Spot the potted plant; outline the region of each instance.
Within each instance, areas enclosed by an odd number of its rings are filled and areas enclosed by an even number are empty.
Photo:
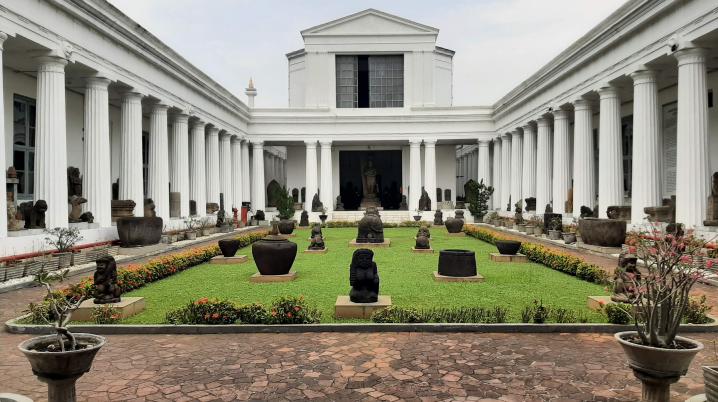
[[[414,221],[419,222],[421,219],[422,218],[421,211],[418,207],[415,211],[415,213],[413,216]]]
[[[190,216],[184,219],[184,223],[187,229],[184,233],[186,240],[195,240],[197,236],[197,228],[199,224],[199,219],[195,216]]]
[[[473,217],[475,222],[480,222],[488,210],[488,203],[494,191],[494,187],[485,185],[482,178],[478,183],[472,180],[467,183],[466,196],[465,202],[469,203],[468,209]]]
[[[200,236],[208,236],[214,233],[214,225],[211,224],[210,219],[209,217],[204,217],[199,219]]]
[[[53,229],[45,229],[44,231],[46,235],[45,242],[56,249],[55,255],[60,261],[59,266],[61,269],[74,265],[73,256],[73,248],[83,237],[81,236],[78,228],[63,228],[57,227]]]
[[[284,186],[281,191],[278,192],[277,197],[277,209],[279,217],[278,229],[280,234],[287,235],[291,234],[295,227],[295,223],[292,219],[295,213],[294,206],[294,202],[292,196]]]
[[[527,233],[532,234],[539,236],[543,234],[543,228],[544,224],[543,219],[540,215],[535,215],[529,219],[530,223],[533,227],[533,233],[527,231]]]
[[[577,240],[576,231],[577,226],[575,222],[575,218],[574,217],[572,223],[567,225],[563,227],[563,231],[562,236],[565,243],[566,244],[571,244],[576,243]]]
[[[321,214],[319,215],[322,225],[324,225],[328,216],[327,215],[326,213],[327,211],[326,207],[322,206],[321,210]]]
[[[694,284],[704,276],[704,271],[696,267],[693,262],[693,257],[698,255],[705,242],[697,237],[690,231],[685,234],[680,231],[674,234],[666,232],[650,223],[650,231],[633,232],[628,239],[629,251],[644,262],[646,272],[641,275],[630,275],[629,278],[636,295],[631,301],[635,308],[634,321],[636,330],[616,333],[615,337],[623,349],[636,377],[642,381],[644,400],[653,401],[669,401],[670,384],[676,382],[685,374],[693,358],[704,347],[700,342],[676,335],[690,300],[689,294]]]
[[[549,239],[554,240],[560,240],[562,231],[562,217],[556,216],[550,220],[549,225],[549,229],[548,236],[549,234]]]
[[[58,272],[50,273],[41,272],[36,277],[36,281],[46,288],[46,298],[49,309],[50,317],[42,317],[54,329],[55,334],[41,336],[29,339],[21,343],[18,347],[30,362],[33,372],[39,380],[48,384],[48,402],[72,402],[76,401],[75,390],[75,381],[90,370],[95,355],[105,343],[105,338],[96,335],[84,333],[73,334],[67,328],[67,324],[70,320],[72,314],[84,300],[84,295],[78,299],[67,299],[63,294],[52,291],[51,282],[60,281],[66,278],[68,270]]]

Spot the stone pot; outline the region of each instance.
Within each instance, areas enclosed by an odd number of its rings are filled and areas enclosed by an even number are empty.
[[[448,249],[440,251],[438,266],[438,273],[443,276],[462,277],[477,276],[476,261],[474,251],[466,250]]]
[[[420,215],[414,215],[413,218],[416,222],[417,220],[417,222],[421,220],[422,216]]]
[[[566,245],[567,244],[571,244],[576,243],[577,240],[576,233],[566,232],[562,234],[563,239]]]
[[[444,224],[449,234],[450,233],[460,233],[463,227],[464,223],[463,219],[459,219],[455,217],[451,217],[451,218],[446,219]]]
[[[521,232],[525,233],[526,231],[526,225],[522,224],[517,224],[519,225],[516,225],[519,232]]]
[[[539,236],[543,234],[543,228],[541,226],[537,226],[535,227],[534,228],[534,235]]]
[[[163,220],[159,217],[126,217],[117,219],[117,229],[120,242],[122,247],[138,247],[158,244],[161,238],[163,226]]]
[[[579,220],[579,226],[578,230],[581,234],[583,243],[591,245],[606,247],[620,247],[625,242],[627,225],[626,221],[609,219],[593,218],[584,218]]]
[[[59,253],[54,254],[57,258],[59,262],[59,269],[64,269],[69,267],[72,266],[73,258],[73,253],[71,252],[63,252]]]
[[[62,352],[48,352],[36,350],[57,341],[57,335],[47,335],[29,339],[21,343],[18,347],[28,360],[34,373],[39,380],[48,384],[48,402],[76,402],[75,387],[76,380],[89,371],[95,356],[99,350],[106,342],[104,337],[85,333],[78,333],[74,335],[78,343],[87,345],[86,349]]]
[[[185,232],[185,239],[188,240],[196,240],[197,236],[197,232],[195,231],[189,231]]]
[[[518,224],[513,224],[512,227],[512,229],[518,231]]]
[[[226,257],[233,257],[236,253],[240,246],[240,241],[236,239],[224,239],[218,241],[218,245],[220,249],[223,256]]]
[[[683,349],[667,349],[637,344],[626,340],[630,337],[638,335],[636,331],[617,332],[614,336],[621,346],[628,360],[629,366],[633,371],[635,376],[643,383],[643,401],[670,402],[670,384],[677,382],[681,376],[685,375],[695,355],[704,348],[703,343],[684,337],[676,336],[675,340],[691,347]]]
[[[718,402],[718,366],[703,366],[704,388],[706,397],[708,402]]]
[[[500,254],[505,255],[516,255],[520,249],[521,242],[517,241],[507,240],[495,240],[495,244]]]
[[[289,241],[281,236],[270,235],[252,244],[252,254],[260,274],[263,275],[284,275],[289,273],[295,259],[297,252],[297,244]]]
[[[278,224],[278,229],[280,234],[282,234],[287,235],[292,233],[295,228],[295,223],[293,220],[285,219],[281,219]]]
[[[329,216],[325,214],[321,214],[318,216],[322,223],[323,225],[325,222],[328,217]]]
[[[549,230],[548,233],[549,239],[554,240],[560,240],[562,232],[558,230]]]

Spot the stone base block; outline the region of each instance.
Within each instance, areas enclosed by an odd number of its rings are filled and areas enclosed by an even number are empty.
[[[391,239],[384,239],[384,243],[358,243],[357,244],[356,239],[352,239],[349,243],[350,248],[351,247],[362,248],[374,248],[389,247],[391,243]]]
[[[527,256],[522,254],[511,255],[507,255],[496,253],[491,253],[490,256],[491,260],[495,262],[508,262],[523,263],[528,262]]]
[[[248,261],[248,257],[245,255],[236,255],[232,257],[226,257],[219,255],[221,256],[216,256],[211,259],[210,263],[213,264],[228,265],[239,264],[244,263]]]
[[[611,300],[611,296],[587,296],[587,307],[594,311],[601,311],[605,305],[610,304],[615,304],[615,302]]]
[[[434,252],[433,248],[425,249],[420,249],[412,248],[412,252],[414,253],[418,253],[422,254],[426,253],[427,254],[433,254]]]
[[[450,237],[464,237],[467,235],[463,232],[458,232],[460,233],[448,233],[446,234]]]
[[[78,309],[73,312],[72,317],[72,321],[93,321],[92,314],[93,310],[98,307],[109,306],[118,310],[122,320],[142,312],[145,308],[145,302],[143,297],[121,297],[121,301],[119,303],[97,304],[91,299],[83,301]]]
[[[325,254],[328,252],[328,248],[325,247],[324,249],[312,250],[314,249],[308,249],[304,250],[304,253],[315,254]]]
[[[287,238],[297,237],[296,236],[295,232],[290,234],[280,234],[280,236]]]
[[[477,276],[461,277],[457,277],[440,275],[436,270],[434,276],[435,281],[442,282],[484,282],[485,278],[481,275],[477,273]]]
[[[262,275],[258,272],[254,274],[250,277],[250,282],[255,283],[262,283],[285,282],[289,282],[295,280],[298,274],[294,271],[290,271],[288,274],[282,275]]]
[[[335,305],[335,318],[361,318],[368,319],[373,312],[383,309],[392,305],[391,296],[380,295],[377,302],[373,303],[355,303],[350,300],[349,296],[338,296]]]

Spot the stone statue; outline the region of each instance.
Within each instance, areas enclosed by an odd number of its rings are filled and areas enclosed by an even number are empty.
[[[94,274],[94,281],[95,293],[94,304],[120,303],[121,299],[121,289],[117,284],[117,268],[115,260],[112,256],[106,256],[96,260],[96,270]]]
[[[225,223],[226,217],[226,213],[224,203],[224,194],[220,192],[220,203],[219,205],[220,207],[217,213],[215,226],[218,228],[223,226]]]
[[[547,203],[545,207],[545,209],[544,213],[553,213],[553,211],[551,203]]]
[[[71,195],[68,200],[71,207],[71,210],[68,218],[70,223],[74,223],[81,222],[82,209],[82,205],[86,203],[87,199],[77,195]]]
[[[148,198],[144,200],[144,217],[156,217],[155,205],[153,200],[150,198]]]
[[[207,204],[206,202],[206,213],[209,214],[213,214],[219,211],[219,204],[217,203],[208,202]]]
[[[320,200],[318,191],[313,197],[312,202],[312,212],[322,212],[323,208],[323,204]]]
[[[311,233],[311,238],[313,238],[318,235],[323,237],[322,229],[320,224],[315,224],[312,226]]]
[[[609,206],[607,209],[607,218],[612,219],[630,221],[631,219],[631,206]],[[594,211],[594,214],[597,210],[597,207]]]
[[[514,210],[515,214],[514,215],[515,222],[518,226],[518,224],[522,224],[524,221],[522,212],[523,212],[522,208],[521,201],[517,201],[514,205],[515,209]]]
[[[417,237],[423,236],[430,239],[431,237],[430,232],[428,227],[424,225],[423,225],[418,229],[416,237],[419,238]]]
[[[706,219],[704,222],[704,226],[718,226],[718,172],[715,172],[712,176],[711,194],[708,198],[707,207]]]
[[[309,250],[323,250],[325,249],[325,245],[321,231],[321,229],[319,226],[318,232],[315,233],[314,227],[312,230],[312,236],[311,241],[309,246]],[[318,226],[320,225],[315,225]]]
[[[400,207],[399,205],[399,210],[408,210],[408,206],[407,199],[406,195],[402,195],[401,198]]]
[[[506,207],[506,211],[509,212],[511,211],[511,196],[509,196],[509,200]]]
[[[429,238],[423,234],[419,234],[416,238],[415,244],[414,248],[418,250],[423,249],[430,249],[430,245]]]
[[[263,210],[257,210],[254,215],[254,219],[258,221],[264,221],[265,219],[265,214]]]
[[[351,290],[349,295],[352,302],[357,303],[373,303],[378,301],[379,287],[379,278],[377,266],[373,259],[373,252],[368,249],[358,249],[353,252],[352,261],[350,267],[350,280]]]
[[[198,211],[197,210],[197,203],[195,200],[191,200],[189,201],[190,207],[190,215],[192,216],[196,216]]]
[[[94,222],[94,215],[89,211],[85,212],[80,215],[80,220],[81,222],[92,223]]]
[[[435,211],[433,225],[442,225],[444,224],[443,219],[443,212],[440,210],[438,209]]]
[[[309,226],[308,215],[308,213],[305,209],[304,211],[302,211],[299,224],[300,227],[304,227]]]
[[[342,202],[341,195],[340,195],[336,197],[336,205],[335,210],[338,211],[344,211],[344,206]]]
[[[364,216],[358,223],[358,232],[356,240],[357,243],[384,243],[383,224],[376,207],[368,207]]]
[[[622,253],[619,256],[618,266],[614,272],[613,285],[613,294],[611,297],[611,301],[622,303],[632,303],[638,295],[636,288],[636,283],[640,282],[641,276],[639,269],[637,267],[637,258],[634,254]]]
[[[565,203],[565,212],[568,213],[572,213],[573,211],[573,187],[572,187],[568,189],[567,197],[567,201]]]
[[[588,218],[593,216],[593,210],[590,208],[586,206],[581,206],[580,209],[580,218]]]
[[[82,178],[79,169],[71,166],[67,168],[68,195],[68,197],[77,196],[82,196]]]
[[[422,188],[422,192],[421,196],[419,200],[419,209],[423,211],[430,211],[431,207],[431,199],[430,199],[428,194],[424,188]]]
[[[25,222],[24,229],[42,229],[46,228],[45,219],[45,214],[48,208],[47,204],[45,200],[39,200],[33,205],[33,201],[30,201],[20,204],[20,210]]]
[[[12,194],[8,192],[7,197],[8,197],[7,208],[7,231],[16,231],[22,229],[21,225],[17,218],[17,208],[15,204],[14,200],[11,200]]]
[[[525,210],[528,211],[536,211],[536,198],[534,197],[529,197],[524,199],[525,203]]]

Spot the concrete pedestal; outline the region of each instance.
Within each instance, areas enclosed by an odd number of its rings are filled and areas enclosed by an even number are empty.
[[[464,232],[461,232],[457,233],[448,233],[446,234],[450,237],[465,237],[466,235],[466,233]]]
[[[240,264],[244,263],[248,261],[248,257],[245,255],[236,255],[232,257],[225,257],[220,255],[213,257],[210,261],[211,264],[226,265],[231,265]]]
[[[318,249],[316,250],[312,249],[308,249],[304,250],[304,253],[313,254],[325,254],[328,252],[328,248],[325,247],[324,249]]]
[[[425,254],[433,254],[434,252],[433,248],[425,249],[420,249],[412,248],[412,252],[414,253]]]
[[[356,239],[352,239],[349,243],[350,248],[351,247],[362,248],[374,248],[389,247],[391,243],[391,239],[385,239],[383,243],[360,243],[356,242]]]
[[[477,273],[478,274],[474,276],[464,277],[458,277],[441,275],[435,270],[434,275],[435,281],[440,282],[484,282],[485,278],[481,275]]]
[[[496,253],[491,253],[490,256],[491,260],[495,262],[508,262],[523,263],[528,262],[527,256],[522,254],[511,255],[507,255]]]
[[[83,301],[80,306],[72,315],[72,319],[76,321],[93,321],[92,313],[95,308],[100,307],[107,306],[115,308],[119,313],[121,319],[127,318],[142,312],[145,308],[145,302],[143,297],[122,297],[120,303],[97,304],[91,299]]]
[[[338,296],[335,305],[335,318],[361,318],[368,319],[373,312],[383,309],[392,305],[391,296],[380,295],[377,302],[373,303],[355,303],[350,300],[349,296]]]
[[[294,271],[290,271],[288,274],[282,275],[262,275],[258,272],[254,274],[250,277],[250,282],[255,283],[264,283],[285,282],[289,282],[295,280],[298,274]]]

